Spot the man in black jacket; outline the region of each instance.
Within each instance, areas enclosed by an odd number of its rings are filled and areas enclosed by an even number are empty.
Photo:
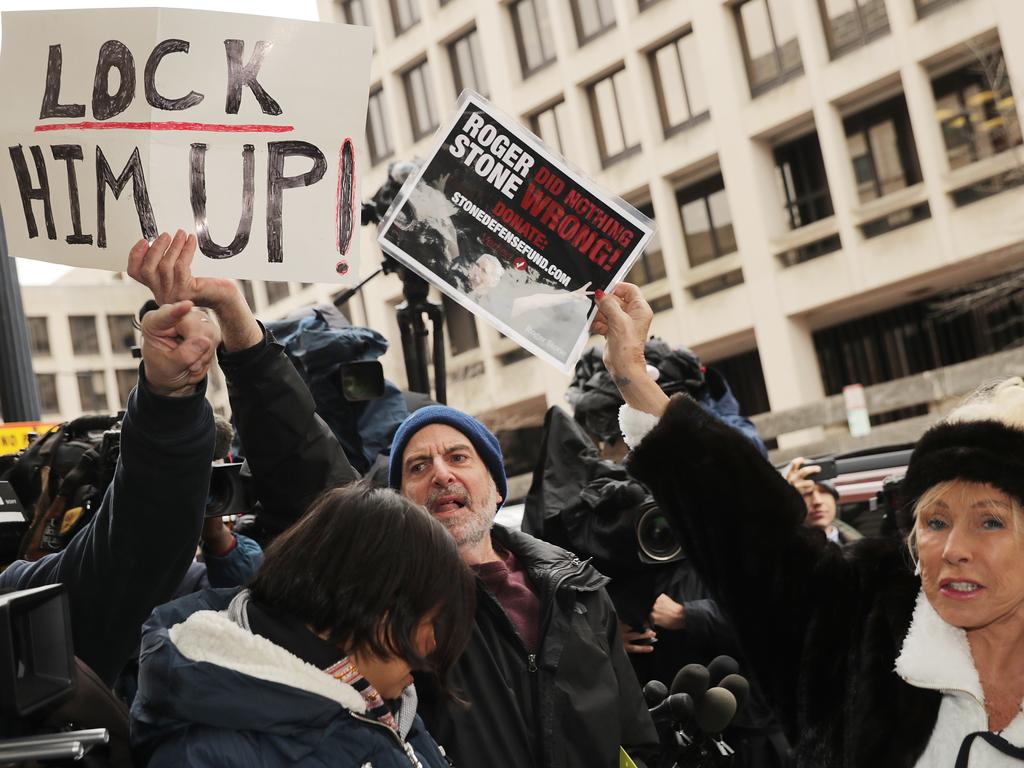
[[[558,766],[562,768],[612,767],[619,765],[619,747],[652,747],[658,739],[632,669],[624,653],[615,612],[604,589],[605,577],[570,553],[529,536],[491,524],[507,490],[497,440],[474,419],[452,408],[417,410],[395,435],[391,484],[432,511],[458,540],[467,562],[478,567],[478,599],[473,638],[448,680],[470,705],[446,700],[427,677],[417,677],[421,713],[431,732],[459,766]],[[224,338],[220,361],[226,376],[232,408],[261,502],[274,525],[285,527],[301,515],[309,499],[325,489],[356,477],[335,437],[315,413],[311,395],[277,343],[264,332],[231,280],[192,278],[189,267],[196,243],[180,231],[174,239],[140,242],[129,258],[129,273],[152,289],[159,302],[188,298],[214,309],[220,319]]]
[[[17,561],[0,574],[0,588],[22,589],[63,582],[68,592],[75,653],[109,686],[136,649],[142,624],[156,606],[170,599],[193,559],[205,513],[214,443],[213,411],[205,398],[206,374],[220,337],[215,324],[185,301],[147,313],[142,322],[142,359],[138,384],[129,397],[120,435],[120,456],[113,479],[94,518],[61,550],[33,562]]]

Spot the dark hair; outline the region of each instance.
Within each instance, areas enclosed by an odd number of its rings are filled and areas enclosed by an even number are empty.
[[[249,588],[254,599],[276,612],[289,614],[306,623],[348,653],[358,648],[379,657],[395,656],[436,674],[444,688],[446,675],[470,639],[475,607],[475,578],[461,559],[452,536],[423,509],[390,489],[374,489],[362,482],[325,492],[313,502],[308,512],[267,549],[262,566]],[[416,626],[435,609],[439,612],[434,620],[436,650],[427,658],[421,658],[414,645]]]

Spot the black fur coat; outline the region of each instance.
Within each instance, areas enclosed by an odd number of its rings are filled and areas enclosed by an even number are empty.
[[[927,745],[936,721],[942,694],[909,686],[893,670],[913,613],[921,582],[913,573],[904,542],[893,540],[864,540],[842,548],[828,543],[822,531],[802,526],[806,508],[801,497],[741,434],[710,415],[693,400],[677,395],[662,418],[626,461],[631,473],[650,488],[659,504],[672,515],[687,551],[708,588],[732,618],[754,674],[771,697],[797,749],[797,765],[804,768],[912,768]]]

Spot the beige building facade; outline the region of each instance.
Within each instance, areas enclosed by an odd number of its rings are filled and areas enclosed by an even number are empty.
[[[927,302],[975,280],[999,276],[1024,263],[1024,179],[1019,94],[1024,85],[1024,5],[1016,0],[576,0],[320,0],[321,19],[373,25],[375,45],[366,147],[359,157],[364,198],[383,181],[388,163],[426,153],[435,126],[447,120],[461,87],[475,87],[548,141],[586,174],[652,215],[659,227],[656,244],[632,274],[657,310],[653,331],[671,342],[692,346],[706,362],[723,364],[747,413],[803,406],[856,381],[868,384],[999,349],[994,319],[970,317],[979,339],[933,343],[922,360],[915,350],[930,335],[956,335],[956,329],[937,328]],[[457,309],[449,330],[449,401],[477,414],[517,418],[563,401],[567,377],[519,350],[483,323],[465,318]],[[403,379],[393,308],[402,296],[395,277],[377,277],[352,304],[352,318],[383,331],[394,344],[385,361],[389,377]],[[363,228],[364,275],[378,257],[370,229]],[[889,333],[902,322],[913,325],[902,337]]]
[[[1014,0],[475,0],[318,0],[323,21],[369,23],[376,40],[366,141],[358,153],[358,174],[364,199],[385,180],[388,164],[426,153],[436,127],[447,120],[462,87],[474,87],[539,134],[580,169],[655,218],[659,235],[632,274],[656,309],[653,332],[673,343],[686,345],[727,373],[746,413],[788,409],[814,402],[852,382],[871,384],[995,352],[1024,337],[1003,314],[1024,315],[1018,299],[959,318],[936,318],[929,303],[981,278],[995,279],[1024,264],[1024,160],[1019,99],[1024,83],[1024,3]],[[135,312],[145,292],[112,276],[108,286],[24,288],[26,316],[48,321],[50,354],[33,353],[38,376],[53,376],[56,400],[43,398],[66,417],[100,404],[118,405],[119,380],[133,364],[118,345],[122,316]],[[563,403],[568,379],[447,300],[448,402],[506,428],[537,423],[547,406]],[[401,282],[392,274],[373,278],[344,306],[352,321],[380,330],[393,344],[383,360],[387,377],[406,384],[395,308],[402,300]],[[338,295],[338,286],[243,282],[249,301],[265,320]],[[96,320],[96,351],[74,351],[72,318],[92,314]],[[371,227],[362,228],[362,277],[375,271],[381,259]],[[226,404],[219,373],[211,397],[222,408]]]

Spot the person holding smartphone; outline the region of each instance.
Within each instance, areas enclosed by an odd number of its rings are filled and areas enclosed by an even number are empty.
[[[801,493],[807,508],[807,516],[804,522],[808,527],[815,527],[824,530],[829,540],[840,545],[861,539],[863,535],[852,526],[838,518],[837,511],[839,493],[831,479],[835,477],[835,459],[827,459],[809,462],[805,457],[797,457],[790,463],[786,473],[786,480]]]

